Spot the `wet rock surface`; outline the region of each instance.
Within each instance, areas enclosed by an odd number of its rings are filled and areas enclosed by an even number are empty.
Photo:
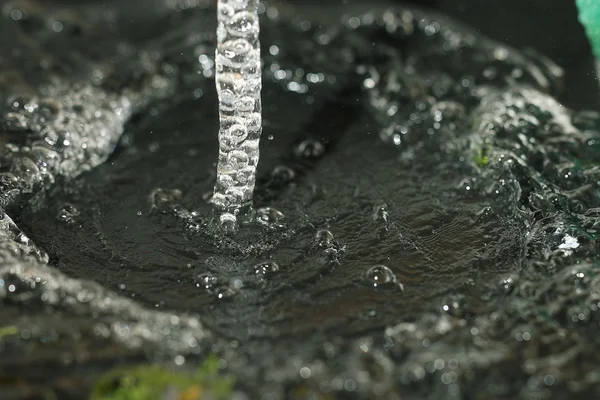
[[[209,352],[216,353],[248,398],[308,398],[513,399],[590,398],[598,394],[597,362],[598,240],[600,115],[593,111],[571,111],[556,101],[564,78],[561,69],[541,55],[526,54],[483,37],[448,18],[402,6],[366,14],[347,16],[343,22],[321,26],[265,8],[261,27],[264,64],[264,130],[255,203],[257,217],[232,238],[215,231],[210,205],[217,149],[217,104],[214,87],[214,11],[207,2],[155,2],[150,5],[45,6],[35,2],[3,2],[0,36],[0,178],[3,215],[0,226],[0,369],[6,398],[31,398],[52,391],[61,399],[85,396],[96,375],[119,363],[174,361],[181,368],[195,368]]]

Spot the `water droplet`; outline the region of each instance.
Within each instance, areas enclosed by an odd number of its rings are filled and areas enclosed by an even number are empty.
[[[279,271],[279,265],[276,263],[272,261],[266,261],[255,265],[254,268],[255,275],[260,277],[264,277],[275,273]]]
[[[384,265],[376,265],[369,268],[364,275],[365,281],[367,285],[377,289],[385,288],[389,288],[398,286],[397,281],[396,277],[394,273],[391,269]],[[400,284],[399,287],[403,290],[402,284]]]

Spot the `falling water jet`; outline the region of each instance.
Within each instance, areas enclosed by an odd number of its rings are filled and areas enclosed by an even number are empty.
[[[212,202],[219,211],[221,224],[227,230],[235,230],[237,225],[237,216],[250,213],[256,177],[256,169],[259,158],[259,141],[262,128],[261,105],[261,68],[259,34],[258,0],[218,0],[218,17],[216,63],[216,85],[219,102],[219,151],[217,167],[217,175]]]

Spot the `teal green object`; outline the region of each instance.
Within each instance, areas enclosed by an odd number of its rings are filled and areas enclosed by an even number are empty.
[[[594,54],[597,60],[600,60],[600,0],[576,0],[576,4],[579,11],[579,19],[584,27],[592,48]]]

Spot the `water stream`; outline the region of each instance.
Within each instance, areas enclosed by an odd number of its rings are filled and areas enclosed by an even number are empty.
[[[259,29],[258,0],[219,0],[217,6],[218,19],[216,55],[215,61],[217,93],[219,101],[219,152],[217,168],[217,176],[212,202],[223,212],[220,217],[221,223],[232,228],[236,225],[236,217],[242,208],[250,208],[256,179],[256,169],[259,158],[259,141],[262,127],[261,108],[261,72]]]

